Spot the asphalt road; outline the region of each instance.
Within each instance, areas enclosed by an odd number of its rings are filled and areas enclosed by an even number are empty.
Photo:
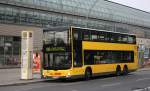
[[[127,76],[121,76],[117,77],[110,75],[112,76],[105,76],[97,77],[93,79],[88,81],[84,81],[81,79],[73,81],[48,81],[37,83],[25,85],[16,86],[12,86],[0,87],[0,91],[150,91],[150,71],[140,71],[131,73]]]

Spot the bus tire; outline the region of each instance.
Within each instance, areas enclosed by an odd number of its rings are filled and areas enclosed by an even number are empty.
[[[116,71],[116,76],[120,76],[121,74],[121,67],[119,66],[117,66]]]
[[[128,72],[128,68],[126,64],[123,69],[123,75],[128,75],[129,71]]]
[[[84,78],[86,80],[90,80],[92,76],[92,72],[91,68],[86,68]]]

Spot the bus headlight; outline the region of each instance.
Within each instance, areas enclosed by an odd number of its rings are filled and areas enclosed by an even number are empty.
[[[70,72],[68,72],[66,77],[70,77],[71,73],[70,75]]]
[[[67,75],[70,76],[71,75],[69,71]]]

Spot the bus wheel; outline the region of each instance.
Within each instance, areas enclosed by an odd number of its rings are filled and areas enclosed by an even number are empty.
[[[121,74],[121,67],[119,66],[117,66],[116,71],[116,76],[120,76]]]
[[[129,71],[128,72],[128,67],[125,65],[123,69],[123,75],[128,75]]]
[[[85,80],[90,80],[92,76],[92,72],[90,68],[87,68],[85,71],[85,78],[84,76]]]

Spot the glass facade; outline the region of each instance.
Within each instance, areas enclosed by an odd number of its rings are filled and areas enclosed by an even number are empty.
[[[20,40],[21,42],[20,37],[12,36],[0,36],[0,67],[5,67],[3,66],[9,67],[11,66],[12,68],[12,66],[17,67],[18,66],[19,68],[20,64],[20,59],[19,54],[20,56],[20,48],[21,50],[20,46],[21,48]]]
[[[75,15],[83,16],[87,18],[87,17],[92,18],[103,19],[110,20],[127,23],[131,24],[135,24],[139,25],[148,26],[150,27],[150,25],[147,23],[150,23],[149,16],[150,18],[150,13],[145,12],[140,10],[137,10],[132,8],[126,7],[122,5],[110,2],[111,1],[103,0],[87,0],[86,2],[83,0],[2,0],[4,1],[0,1],[2,3],[9,4],[13,5],[26,7],[34,9],[38,9],[43,10],[52,11],[64,13]],[[10,11],[11,14],[13,10],[15,13],[20,13],[22,14],[27,12],[25,11],[21,11],[23,10],[19,8],[20,12],[19,12],[16,10],[6,8],[6,10]],[[38,16],[38,15],[42,17],[43,19],[45,16],[45,19],[47,15],[43,14],[41,14],[34,12],[35,13],[33,15]],[[32,16],[32,14],[33,12],[31,12],[26,15]],[[143,17],[144,15],[144,19]]]
[[[150,18],[150,13],[135,9],[125,6],[118,4],[105,0],[86,0],[88,1],[82,0],[1,0],[0,3],[0,22],[3,23],[9,23],[27,25],[37,26],[41,27],[62,26],[74,25],[75,26],[86,27],[100,29],[111,31],[123,32],[128,33],[132,33],[137,34],[138,37],[141,37],[150,38],[149,33],[150,35],[150,21],[149,16]]]

